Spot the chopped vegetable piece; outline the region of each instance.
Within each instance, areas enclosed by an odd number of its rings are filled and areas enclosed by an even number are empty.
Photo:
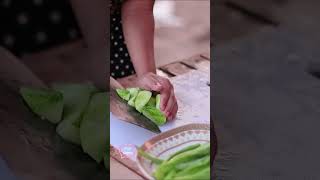
[[[159,126],[160,126],[166,123],[166,118],[164,114],[158,109],[154,107],[148,105],[144,107],[142,111],[143,115],[147,117],[149,119],[155,123]]]
[[[107,152],[108,138],[109,123],[108,118],[109,108],[108,97],[107,93],[95,93],[92,97],[85,113],[82,120],[80,128],[80,133],[81,145],[84,151],[90,155],[97,163],[101,162]]]
[[[127,101],[129,101],[130,97],[130,92],[128,90],[124,89],[116,89],[117,94],[123,99]]]
[[[28,105],[33,112],[42,118],[46,119],[52,123],[56,124],[60,122],[62,117],[63,107],[63,97],[61,93],[53,90],[45,89],[40,89],[24,87],[20,89],[20,92],[24,100]]]
[[[148,102],[150,99],[152,95],[153,94],[149,91],[143,90],[144,91],[140,91],[137,96],[135,100],[135,106],[136,110],[140,112],[141,113],[143,108]]]

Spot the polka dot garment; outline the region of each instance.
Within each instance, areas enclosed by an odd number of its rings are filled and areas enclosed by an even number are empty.
[[[134,69],[129,53],[125,44],[125,41],[122,29],[121,19],[121,15],[120,11],[117,11],[111,14],[111,49],[110,64],[111,76],[115,78],[119,78],[124,77],[131,75],[135,73]]]
[[[0,45],[8,49],[13,53],[18,56],[29,53],[40,51],[55,46],[57,46],[64,43],[81,37],[81,35],[69,1],[63,0],[56,0],[52,1],[48,0],[0,0],[0,21],[2,25],[0,29]]]

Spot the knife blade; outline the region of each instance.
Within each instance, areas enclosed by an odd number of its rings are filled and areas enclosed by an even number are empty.
[[[125,101],[120,98],[116,92],[116,89],[121,88],[123,88],[116,80],[111,77],[110,78],[110,110],[113,114],[115,116],[119,119],[127,122],[136,125],[153,132],[156,133],[161,133],[161,131],[157,125],[155,123],[148,119],[137,111],[132,107],[128,105]]]

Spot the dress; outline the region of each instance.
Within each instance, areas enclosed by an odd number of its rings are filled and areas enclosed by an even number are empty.
[[[110,3],[111,11],[111,17],[110,15],[111,21],[111,37],[110,44],[111,48],[110,63],[110,72],[112,77],[115,78],[119,78],[128,76],[134,74],[135,72],[125,41],[122,28],[121,19],[121,5],[123,1],[121,0],[111,0],[111,5]]]
[[[42,0],[0,0],[0,20],[1,24],[0,33],[0,45],[11,51],[14,55],[19,56],[28,53],[32,53],[40,51],[81,38],[80,31],[75,17],[72,11],[70,2],[65,0],[56,0],[52,1]]]

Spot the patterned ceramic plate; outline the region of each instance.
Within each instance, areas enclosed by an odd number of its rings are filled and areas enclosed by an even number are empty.
[[[189,124],[184,126],[183,126],[164,132],[144,143],[142,149],[146,152],[154,156],[162,159],[166,159],[169,155],[185,147],[193,144],[202,143],[206,143],[210,142],[210,124]],[[151,162],[151,161],[139,156],[138,155],[137,160],[139,168],[144,175],[149,179],[154,179],[152,176],[152,172],[154,172],[156,165]]]

